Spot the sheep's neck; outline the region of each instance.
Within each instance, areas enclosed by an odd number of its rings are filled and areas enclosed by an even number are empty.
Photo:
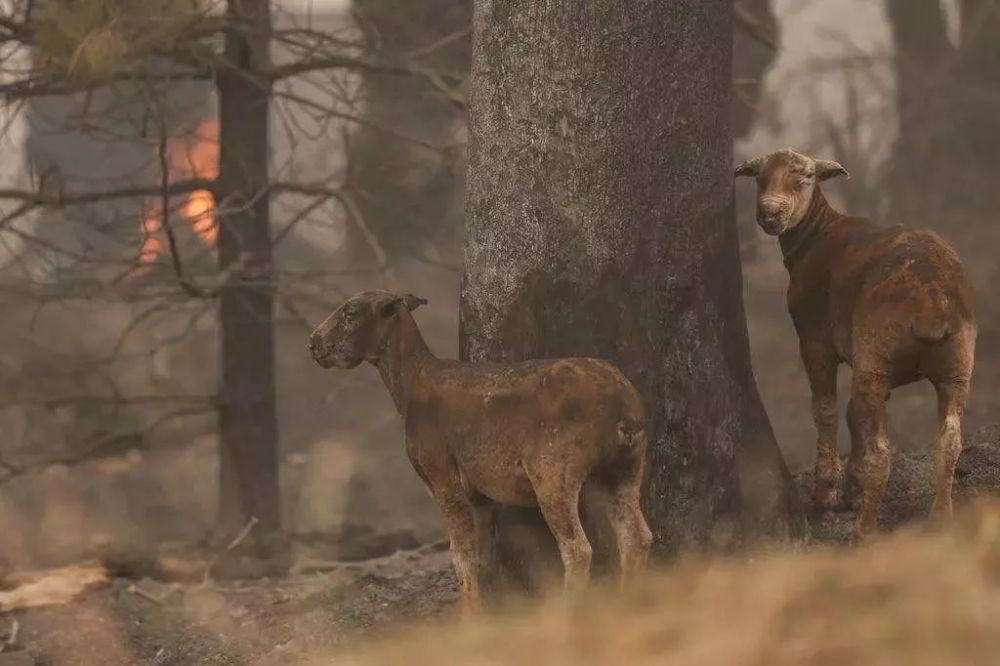
[[[407,403],[419,378],[421,366],[428,360],[434,358],[411,315],[406,312],[399,315],[399,321],[389,336],[384,353],[375,363],[399,413],[405,418]]]
[[[818,234],[826,225],[831,218],[839,214],[829,205],[818,185],[814,189],[809,206],[801,221],[793,228],[781,234],[779,240],[786,268],[791,269],[793,263],[806,251]]]

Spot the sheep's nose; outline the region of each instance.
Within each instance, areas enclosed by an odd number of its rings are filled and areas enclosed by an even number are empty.
[[[307,346],[308,351],[315,352],[319,346],[319,342],[316,335],[311,335],[308,341]]]
[[[760,202],[759,209],[761,215],[765,218],[772,218],[781,213],[781,205],[779,202],[771,200],[765,200]]]

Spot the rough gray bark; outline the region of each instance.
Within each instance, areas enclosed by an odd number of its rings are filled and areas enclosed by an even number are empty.
[[[805,526],[797,496],[753,382],[742,298],[742,278],[732,206],[731,111],[732,2],[728,0],[594,0],[583,4],[569,0],[478,0],[474,20],[465,266],[462,290],[460,343],[463,358],[501,360],[592,355],[615,362],[640,390],[647,408],[649,448],[643,505],[661,553],[687,546],[728,545],[749,534],[798,535]],[[513,533],[537,532],[537,520],[501,519],[500,551]]]
[[[220,122],[220,167],[216,195],[221,210],[218,249],[219,269],[228,276],[220,294],[221,380],[219,419],[221,450],[219,532],[232,539],[253,517],[259,521],[253,532],[256,543],[280,531],[280,521],[274,369],[272,250],[269,223],[269,199],[265,190],[268,180],[268,121],[269,83],[250,74],[251,65],[267,63],[270,23],[268,0],[230,0],[226,9],[234,24],[247,25],[247,30],[226,32],[225,57],[234,67],[217,72]]]

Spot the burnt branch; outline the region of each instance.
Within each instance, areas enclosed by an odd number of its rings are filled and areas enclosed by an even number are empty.
[[[747,8],[736,2],[734,5],[734,18],[736,27],[740,30],[760,43],[775,51],[779,50],[779,44],[776,36],[766,27],[760,23],[757,19]]]
[[[144,427],[134,432],[103,437],[91,443],[81,451],[70,455],[56,457],[43,462],[26,465],[17,465],[0,459],[0,468],[4,473],[0,478],[0,484],[7,482],[14,478],[38,473],[57,466],[74,467],[89,462],[120,456],[132,450],[149,450],[153,448],[148,436],[169,422],[177,419],[209,414],[215,411],[215,404],[196,407],[188,407],[172,411],[162,415]]]
[[[277,99],[287,100],[289,102],[320,113],[327,117],[341,120],[377,131],[400,141],[420,147],[436,153],[442,154],[446,153],[448,149],[379,125],[360,116],[344,112],[287,91],[274,90],[273,96]]]
[[[133,70],[127,70],[115,73],[110,79],[82,88],[67,81],[63,78],[49,73],[37,73],[27,78],[0,85],[0,95],[6,102],[34,97],[58,96],[74,94],[83,91],[94,90],[116,84],[142,82],[158,84],[180,83],[190,81],[211,81],[214,73],[208,66],[203,68],[184,71],[161,73],[137,72]]]
[[[305,58],[285,64],[271,67],[258,72],[272,82],[313,72],[342,69],[396,76],[408,76],[428,79],[437,82],[442,82],[448,86],[458,86],[464,81],[464,77],[448,73],[436,71],[429,67],[408,63],[404,60],[398,61],[388,61],[360,56],[353,56],[334,53]]]
[[[54,194],[38,191],[8,188],[0,188],[0,199],[19,201],[42,207],[50,207],[55,208],[96,203],[123,199],[161,196],[164,187],[159,186],[129,186],[101,191],[70,193],[59,192]],[[191,178],[169,183],[166,189],[168,195],[188,194],[200,190],[214,191],[215,187],[215,179]]]
[[[160,121],[160,132],[158,142],[158,155],[161,181],[160,210],[161,227],[167,237],[172,267],[178,283],[188,295],[195,297],[204,297],[205,293],[186,278],[184,273],[184,269],[175,233],[170,220],[170,197],[169,190],[171,182],[168,149],[169,138],[165,113],[162,102],[158,106],[158,113]]]

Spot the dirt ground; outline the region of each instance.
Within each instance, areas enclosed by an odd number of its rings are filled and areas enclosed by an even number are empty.
[[[362,636],[367,638],[390,627],[398,627],[420,619],[451,613],[456,599],[455,583],[445,542],[361,563],[346,563],[324,572],[300,573],[284,578],[236,582],[211,581],[193,584],[167,584],[146,578],[141,580],[115,579],[107,586],[87,592],[72,604],[13,612],[0,616],[0,634],[17,624],[16,642],[0,655],[0,665],[41,664],[82,666],[232,664],[255,664],[271,666],[300,663],[306,655],[341,647]]]
[[[301,663],[318,655],[340,654],[358,644],[372,645],[425,621],[448,620],[455,614],[456,587],[445,542],[438,542],[370,560],[347,562],[300,563],[297,569],[288,577],[237,582],[206,580],[185,584],[161,582],[150,578],[116,578],[106,585],[86,592],[72,604],[0,613],[0,666],[42,664],[74,666],[245,664],[268,666]],[[881,522],[890,529],[924,516],[931,502],[929,455],[905,452],[897,455]],[[1000,490],[1000,426],[975,432],[968,440],[957,475],[956,495],[961,503]],[[847,511],[812,516],[814,548],[845,540],[854,516]],[[804,498],[811,492],[811,474],[796,476]],[[796,561],[817,555],[784,555]]]
[[[805,553],[782,551],[737,558],[685,559],[668,568],[653,572],[624,592],[594,589],[578,604],[567,605],[554,599],[532,607],[455,626],[425,628],[341,654],[325,653],[307,661],[306,665],[377,666],[452,664],[538,666],[841,666],[859,664],[870,666],[995,666],[998,662],[996,639],[1000,631],[1000,506],[981,504],[963,513],[946,531],[908,528],[859,548],[817,548]]]

